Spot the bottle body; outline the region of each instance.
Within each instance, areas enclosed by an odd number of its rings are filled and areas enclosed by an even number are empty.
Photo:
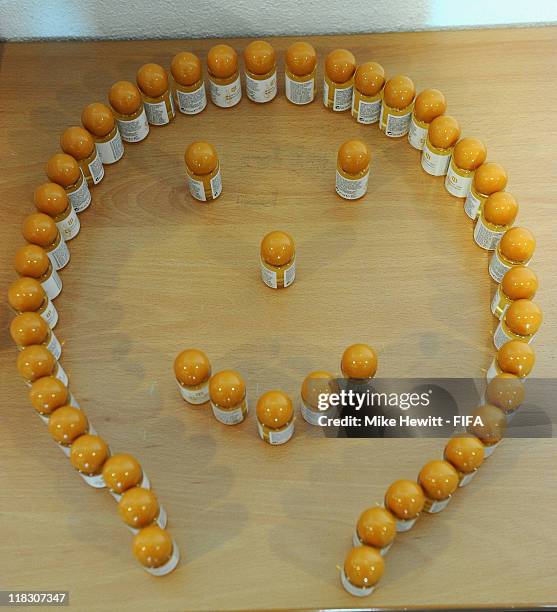
[[[174,81],[174,89],[176,106],[181,113],[188,115],[194,115],[199,113],[205,109],[207,104],[207,99],[205,85],[203,79],[201,79],[194,84],[189,86],[180,84]]]
[[[211,399],[210,402],[211,407],[214,417],[220,422],[226,425],[234,425],[244,421],[248,413],[248,404],[247,399],[246,397],[239,403],[233,406],[229,407],[220,406]]]
[[[92,199],[88,184],[83,174],[82,170],[78,179],[73,185],[71,185],[64,188],[71,204],[76,213],[80,213],[87,209],[91,203]]]
[[[316,68],[309,74],[301,76],[296,75],[286,67],[285,72],[285,93],[288,100],[295,105],[303,105],[311,103],[315,99],[316,91],[315,74],[316,76]]]
[[[335,189],[338,195],[344,199],[353,200],[359,199],[365,195],[368,187],[369,172],[369,166],[358,174],[352,175],[344,171],[337,161]]]
[[[114,113],[122,140],[128,143],[133,143],[142,141],[148,136],[149,130],[149,126],[143,102],[134,113],[127,115],[120,114],[115,109]]]
[[[464,209],[467,215],[470,219],[475,220],[478,216],[480,209],[483,205],[487,199],[488,195],[480,193],[472,183],[470,190],[467,195],[465,200]]]
[[[453,158],[451,158],[447,172],[445,182],[445,189],[452,195],[459,198],[466,198],[470,191],[474,176],[475,170],[466,170],[457,166]]]
[[[66,266],[70,259],[70,253],[65,241],[58,231],[58,236],[54,243],[47,247],[45,249],[54,269],[58,271]]]
[[[353,77],[343,83],[337,83],[331,80],[327,74],[325,74],[323,88],[323,103],[325,107],[331,109],[336,112],[343,112],[351,109],[353,92]]]
[[[80,222],[76,212],[71,204],[69,204],[66,210],[60,214],[53,217],[54,222],[55,222],[62,237],[66,242],[74,238],[80,232]]]
[[[353,90],[352,105],[351,109],[352,115],[358,123],[365,124],[367,125],[377,123],[380,117],[383,98],[383,87],[379,92],[372,96],[367,96],[361,92],[354,86]]]
[[[121,159],[124,153],[124,145],[117,124],[115,124],[112,130],[103,137],[94,136],[95,146],[103,164],[107,165],[115,163]]]
[[[265,103],[275,99],[277,92],[277,82],[276,65],[268,73],[261,75],[253,73],[247,69],[245,70],[246,88],[247,95],[250,100],[257,103]]]
[[[488,221],[483,213],[483,208],[482,208],[476,223],[473,234],[476,244],[482,248],[490,251],[495,250],[504,233],[512,226],[510,225],[497,225]]]
[[[505,319],[504,316],[500,321],[493,335],[493,341],[496,349],[500,349],[503,345],[512,340],[518,340],[529,344],[533,339],[536,332],[531,333],[527,335],[522,335],[517,333],[510,328]]]
[[[294,433],[294,418],[292,417],[287,423],[277,428],[271,428],[264,424],[257,418],[257,423],[258,433],[262,440],[272,445],[280,445],[289,441]]]
[[[209,401],[209,377],[206,380],[198,384],[189,386],[177,380],[178,388],[183,399],[189,403],[195,405],[199,405]]]
[[[214,76],[209,72],[210,97],[212,102],[217,106],[223,108],[229,108],[235,106],[240,102],[242,95],[241,81],[239,71],[226,78],[221,78]]]
[[[295,255],[289,262],[283,265],[277,266],[269,263],[262,258],[260,258],[261,277],[264,283],[269,287],[274,289],[285,288],[290,286],[294,282],[296,273],[296,266]]]
[[[489,266],[489,272],[491,277],[498,283],[500,283],[505,274],[512,268],[516,266],[523,266],[527,267],[530,263],[531,257],[525,261],[512,261],[503,255],[500,248],[500,241],[499,241],[491,258]]]
[[[148,123],[155,126],[161,126],[169,123],[174,119],[175,115],[174,102],[172,93],[169,87],[169,89],[161,95],[156,97],[150,97],[143,93],[142,94],[143,102]]]
[[[96,185],[104,178],[104,168],[98,151],[96,147],[93,147],[91,154],[87,157],[77,161],[80,167],[86,180],[88,185]]]
[[[452,147],[445,149],[433,146],[429,138],[426,138],[425,143],[423,146],[421,161],[421,165],[425,172],[433,176],[443,176],[447,173],[451,159]]]
[[[186,169],[188,187],[191,194],[196,200],[206,202],[214,200],[219,197],[222,192],[222,179],[220,171],[220,163],[216,167],[210,174],[200,175],[194,174],[187,166]]]
[[[406,107],[402,109],[391,107],[386,104],[384,99],[381,108],[379,128],[388,136],[395,138],[406,136],[409,130],[411,121],[414,103],[413,102]]]
[[[413,111],[409,127],[408,136],[408,140],[411,146],[418,150],[423,150],[427,137],[429,127],[429,123],[418,119]]]

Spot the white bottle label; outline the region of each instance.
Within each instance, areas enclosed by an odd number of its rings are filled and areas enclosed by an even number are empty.
[[[64,219],[56,223],[61,235],[64,239],[66,241],[73,239],[80,231],[80,222],[78,217],[75,211],[71,205],[70,207],[70,212],[68,216]]]
[[[55,371],[55,378],[56,378],[61,381],[64,385],[64,386],[68,386],[69,379],[65,371],[62,366],[58,363],[57,363]]]
[[[263,281],[268,287],[276,289],[277,287],[277,276],[276,272],[270,269],[266,266],[262,260],[260,262],[261,276]]]
[[[296,81],[292,79],[285,72],[285,93],[288,100],[293,103],[298,105],[302,105],[310,103],[313,101],[315,93],[315,78],[312,78],[306,81]]]
[[[264,103],[274,99],[277,93],[277,84],[276,69],[273,74],[267,79],[260,80],[252,78],[249,74],[245,73],[246,83],[246,91],[249,99],[255,102]]]
[[[351,109],[353,92],[353,86],[351,85],[348,87],[340,88],[336,86],[334,90],[333,107],[333,111],[342,112]]]
[[[478,471],[474,471],[461,477],[460,484],[459,482],[459,487],[463,487],[469,484],[472,479],[473,479],[477,472]],[[485,452],[484,455],[485,457]]]
[[[211,190],[213,199],[216,199],[222,192],[222,180],[221,176],[220,167],[214,177],[210,179]]]
[[[424,171],[433,176],[441,176],[445,175],[448,169],[451,158],[450,152],[445,154],[440,154],[431,150],[427,141],[427,139],[422,152],[421,164]]]
[[[464,207],[465,212],[470,219],[474,220],[477,218],[478,214],[481,204],[481,199],[476,196],[472,189],[467,195]]]
[[[285,443],[290,440],[293,434],[294,430],[294,418],[284,429],[277,431],[268,431],[269,438],[268,442],[272,445],[280,445]],[[264,434],[263,427],[258,420],[257,424],[260,437],[264,440]]]
[[[365,101],[360,98],[359,102],[358,109],[357,121],[362,124],[371,124],[375,123],[379,120],[381,109],[382,101],[383,100],[379,99],[373,102],[369,102]],[[355,98],[353,95],[353,101]]]
[[[496,249],[490,261],[489,268],[489,274],[496,282],[500,283],[502,279],[508,270],[510,270],[512,266],[507,264],[500,259],[498,250]],[[527,263],[522,265],[528,265]]]
[[[450,500],[450,496],[448,499],[437,501],[432,501],[431,505],[427,511],[429,513],[437,513],[445,509],[448,504]]]
[[[210,93],[212,102],[219,107],[226,108],[234,106],[240,101],[242,94],[240,76],[238,75],[237,79],[233,82],[226,85],[222,85],[215,83],[210,78]]]
[[[369,172],[364,176],[358,179],[349,179],[343,176],[337,169],[336,174],[336,192],[345,199],[353,200],[361,197],[366,194],[368,185]]]
[[[47,304],[45,310],[41,314],[41,316],[48,324],[51,329],[55,327],[58,320],[58,314],[57,310],[52,302],[47,297]]]
[[[81,184],[75,191],[67,193],[69,201],[76,212],[80,213],[86,209],[91,203],[91,194],[87,182],[84,178],[83,171],[82,176],[83,179]]]
[[[501,320],[493,335],[493,339],[495,347],[499,350],[505,343],[511,340],[515,339],[505,328],[504,324],[504,320]],[[533,336],[530,336],[526,338],[525,337],[524,342],[529,343],[533,340]]]
[[[116,132],[112,139],[105,142],[97,142],[96,147],[101,160],[103,164],[111,164],[116,162],[122,158],[124,152],[124,148],[118,127],[116,127]]]
[[[396,531],[399,532],[404,532],[410,530],[416,521],[417,517],[416,518],[408,520],[403,520],[396,518]]]
[[[482,248],[488,250],[494,250],[499,242],[505,231],[498,231],[492,230],[485,225],[481,215],[478,220],[474,229],[474,241]]]
[[[332,407],[325,411],[321,410],[316,410],[314,409],[302,399],[301,402],[301,414],[305,421],[312,425],[317,426],[321,425],[319,421],[321,417],[332,417],[335,413],[335,409]]]
[[[95,147],[95,157],[88,165],[89,170],[91,174],[92,178],[94,184],[98,184],[102,180],[104,176],[104,168],[98,151]]]
[[[97,475],[89,475],[79,472],[78,472],[88,485],[94,488],[105,488],[106,486],[103,478],[102,473]]]
[[[130,120],[117,119],[117,121],[121,137],[126,142],[138,142],[143,140],[149,133],[149,126],[144,107],[137,118]]]
[[[487,458],[492,455],[495,450],[499,445],[501,441],[491,445],[484,445],[484,459]]]
[[[52,300],[56,298],[60,293],[62,289],[62,282],[56,270],[53,267],[50,276],[44,281],[41,284],[48,298]]]
[[[407,114],[401,115],[392,115],[387,112],[386,126],[385,131],[386,135],[390,137],[400,137],[405,136],[408,132],[412,114],[411,110]]]
[[[358,587],[350,583],[345,573],[344,568],[341,568],[341,583],[344,589],[350,594],[359,597],[364,597],[368,596],[372,594],[376,586],[368,587]]]
[[[154,103],[144,101],[145,112],[146,112],[148,123],[158,126],[168,124],[171,118],[169,115],[166,102],[162,101]],[[172,96],[168,98],[172,107]]]
[[[210,404],[214,415],[217,420],[222,423],[226,425],[234,425],[239,423],[243,421],[245,417],[244,413],[241,406],[240,406],[233,410],[224,410],[222,409],[211,401]],[[244,411],[245,411],[247,415],[247,403],[245,400],[242,403],[244,407]]]
[[[456,197],[465,198],[470,191],[472,183],[473,176],[462,176],[457,172],[453,160],[451,160],[445,181],[445,189],[451,194]]]
[[[488,370],[487,369],[486,378],[488,383],[500,373],[498,369],[497,362],[498,361],[494,358]]]
[[[206,92],[204,83],[202,83],[198,89],[191,92],[186,92],[178,90],[175,91],[178,108],[181,113],[190,115],[197,114],[206,108],[207,101]]]
[[[62,352],[62,348],[61,345],[53,331],[51,329],[50,334],[50,339],[48,343],[47,348],[52,354],[56,360],[59,360]]]
[[[328,101],[329,87],[327,82],[324,78],[323,85],[323,103],[325,107],[328,107]]]
[[[415,149],[419,150],[423,150],[424,146],[426,142],[428,131],[428,127],[423,127],[417,124],[415,117],[412,114],[408,135],[408,141]]]
[[[69,262],[70,256],[69,250],[65,242],[64,238],[60,236],[60,240],[58,246],[52,250],[47,253],[51,261],[52,265],[56,270],[60,270]]]
[[[287,268],[284,271],[284,286],[285,288],[289,286],[293,283],[295,279],[296,269],[296,265],[295,260],[293,260],[291,265]]]
[[[190,389],[181,385],[177,382],[180,393],[184,400],[192,404],[197,405],[204,403],[209,401],[209,381],[208,381],[202,385],[198,388],[194,389]]]

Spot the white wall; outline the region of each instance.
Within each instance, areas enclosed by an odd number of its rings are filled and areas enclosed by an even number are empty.
[[[62,38],[105,38],[109,39],[130,38],[189,38],[342,33],[392,31],[513,25],[531,25],[557,22],[557,0],[283,0],[132,0],[0,0],[0,38],[11,40]]]

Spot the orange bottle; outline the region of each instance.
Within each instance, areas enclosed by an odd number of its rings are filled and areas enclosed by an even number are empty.
[[[260,262],[261,276],[263,281],[268,287],[276,289],[289,287],[294,282],[296,273],[296,258],[294,241],[290,235],[282,231],[274,231],[269,233],[263,238],[260,248]]]
[[[67,375],[62,367],[49,350],[42,343],[25,347],[18,353],[17,360],[17,369],[29,386],[38,379],[47,376],[53,376],[61,381],[64,385],[68,386],[68,379]]]
[[[501,319],[510,305],[516,300],[521,299],[525,299],[532,300],[537,292],[538,286],[538,279],[536,274],[531,268],[523,266],[516,266],[509,269],[505,274],[501,282],[498,286],[491,304],[491,308],[492,312],[497,318]]]
[[[500,443],[504,436],[507,425],[507,420],[504,412],[498,407],[488,404],[477,408],[472,414],[473,422],[467,429],[469,433],[477,437],[484,446],[484,458],[489,457]]]
[[[353,543],[354,547],[363,546],[370,546],[378,550],[383,557],[392,546],[396,536],[396,520],[391,512],[380,506],[374,506],[363,511],[358,520],[353,537]]]
[[[520,340],[510,340],[502,345],[498,350],[486,375],[488,382],[498,375],[504,373],[512,374],[520,378],[524,378],[529,375],[535,364],[535,353],[533,348],[527,343]]]
[[[366,194],[368,185],[370,161],[371,161],[371,152],[365,143],[360,140],[348,140],[339,147],[337,158],[336,179],[335,188],[338,195],[345,199],[354,200],[361,198]]]
[[[447,173],[453,149],[460,136],[460,127],[456,119],[448,115],[442,115],[437,117],[430,123],[426,140],[422,151],[421,164],[424,171],[433,176],[443,176]]]
[[[505,189],[508,179],[505,169],[499,164],[492,162],[485,162],[475,171],[470,191],[467,193],[464,209],[468,217],[474,221],[477,217],[481,207],[484,203],[489,195]]]
[[[336,411],[334,407],[328,406],[327,397],[331,394],[337,394],[339,390],[338,384],[335,378],[331,373],[323,371],[313,371],[303,381],[301,389],[301,414],[305,421],[312,425],[320,425],[320,416],[331,417]]]
[[[151,490],[140,487],[133,487],[128,489],[123,493],[118,502],[118,509],[120,517],[133,533],[137,533],[142,528],[152,524],[156,524],[163,529],[166,527],[167,519],[166,511],[158,501],[157,496]]]
[[[180,393],[183,399],[191,404],[197,405],[209,401],[209,380],[211,376],[211,365],[205,353],[197,349],[186,349],[177,356],[174,362],[174,371]]]
[[[81,121],[86,130],[90,132],[95,142],[95,146],[103,164],[111,164],[115,163],[121,159],[124,153],[124,147],[114,114],[110,108],[104,104],[96,102],[90,104],[84,108],[81,117]]]
[[[13,319],[10,325],[10,332],[12,338],[20,350],[31,345],[44,345],[57,361],[60,358],[62,350],[61,345],[57,338],[43,318],[36,312],[22,312]]]
[[[110,455],[110,449],[104,440],[97,435],[91,434],[85,434],[78,437],[72,444],[70,448],[70,461],[72,465],[80,474],[87,484],[95,488],[105,488],[105,483],[102,474],[104,464]]]
[[[41,285],[45,293],[50,300],[55,299],[60,293],[62,289],[62,282],[56,270],[55,271],[46,252],[42,247],[32,244],[26,244],[18,249],[15,256],[14,268],[19,275],[36,279]]]
[[[511,340],[517,340],[528,343],[532,341],[534,336],[540,328],[543,318],[541,310],[537,304],[530,300],[524,299],[520,299],[513,302],[508,308],[494,333],[493,338],[496,348],[499,349],[507,342]]]
[[[410,480],[402,479],[393,482],[387,490],[385,496],[384,504],[386,509],[392,513],[396,520],[397,532],[401,532],[408,531],[413,526],[424,507],[425,503],[425,497],[422,489],[419,484]]]
[[[128,81],[118,81],[112,85],[109,94],[109,102],[114,111],[119,131],[124,142],[133,143],[142,141],[148,136],[149,130],[149,126],[141,93],[137,87],[132,83]]]
[[[46,167],[46,174],[50,181],[61,185],[65,190],[71,204],[76,213],[81,213],[90,206],[92,200],[89,188],[82,171],[77,162],[72,156],[64,153],[59,153],[51,157],[48,161]]]
[[[58,408],[51,414],[48,423],[48,429],[51,436],[66,456],[69,456],[71,444],[80,436],[88,433],[92,433],[88,420],[84,412],[78,408],[66,405]]]
[[[515,226],[507,230],[500,240],[490,261],[489,268],[489,273],[494,280],[499,283],[503,277],[512,267],[519,266],[528,266],[535,250],[536,243],[535,238],[531,231],[525,228]]]
[[[64,153],[73,157],[78,163],[88,184],[97,184],[104,178],[104,168],[96,147],[93,137],[86,129],[77,126],[68,128],[64,131],[60,139],[60,144]]]
[[[310,103],[314,100],[316,92],[315,76],[316,72],[317,56],[315,50],[312,45],[304,41],[297,41],[288,48],[285,55],[285,94],[287,99],[294,104],[298,105],[302,105]]]
[[[354,84],[352,102],[352,115],[358,123],[365,124],[371,124],[379,122],[385,82],[385,72],[382,66],[375,62],[371,61],[362,64],[357,68],[354,77]]]
[[[459,476],[459,487],[466,486],[476,474],[484,459],[484,447],[480,441],[475,436],[460,435],[452,438],[446,445],[444,452],[444,459],[450,463],[456,469]]]
[[[484,163],[487,156],[487,150],[483,142],[475,138],[464,138],[455,145],[445,180],[445,188],[451,195],[461,198],[466,198],[470,190],[476,169]]]
[[[79,408],[78,403],[63,382],[52,376],[46,376],[38,379],[32,383],[29,393],[29,398],[33,407],[37,412],[43,421],[47,423],[51,414],[58,408],[62,406],[69,405]]]
[[[219,197],[222,192],[222,180],[218,156],[215,147],[206,141],[198,141],[189,145],[185,153],[185,161],[187,178],[189,190],[191,194],[196,200],[205,202],[214,200]]]
[[[416,97],[413,111],[408,134],[408,141],[416,150],[423,150],[428,133],[429,126],[434,119],[444,114],[447,106],[445,98],[442,92],[436,89],[426,89]]]
[[[241,83],[238,66],[238,57],[236,52],[232,47],[222,44],[217,44],[210,49],[208,53],[207,60],[211,100],[217,106],[223,108],[233,107],[240,102],[242,95]]]
[[[140,487],[143,489],[150,489],[150,482],[137,459],[129,454],[121,453],[113,455],[107,459],[103,466],[102,475],[107,488],[114,498],[119,501],[124,492],[134,487]]]
[[[425,495],[426,501],[425,500],[424,510],[429,513],[437,513],[443,510],[448,504],[452,495],[459,486],[459,477],[457,472],[453,465],[444,460],[434,460],[425,464],[418,476],[418,481]]]
[[[54,221],[51,217],[43,213],[33,213],[25,218],[22,228],[22,236],[30,243],[40,246],[44,248],[55,270],[59,270],[66,266],[70,258],[70,253],[65,241]]]
[[[69,201],[69,199],[63,187],[55,183],[49,182],[41,185],[35,190],[34,197],[35,206],[41,212],[50,216],[54,221],[65,241],[68,241],[75,237],[80,231],[80,221],[75,211]]]
[[[173,78],[174,84],[175,101],[178,109],[181,113],[188,115],[194,115],[199,113],[204,110],[207,104],[207,99],[205,85],[203,80],[201,63],[198,57],[192,53],[188,52],[182,52],[175,55],[171,63],[171,73]]]
[[[354,55],[346,49],[335,49],[326,56],[323,92],[323,102],[324,106],[338,112],[349,110],[352,104],[353,86],[353,79],[356,68],[356,61]]]
[[[173,571],[179,562],[180,556],[178,547],[167,531],[155,524],[153,524],[140,530],[133,539],[133,554],[146,571],[151,574],[157,576],[163,576]]]
[[[408,77],[401,74],[390,79],[386,82],[383,94],[383,100],[379,124],[380,130],[390,137],[401,137],[406,136],[409,130],[414,105],[415,93],[415,87],[413,81]]]
[[[55,327],[58,320],[58,313],[54,305],[46,294],[38,280],[28,277],[20,277],[11,284],[8,291],[8,301],[13,310],[18,314],[24,312],[36,312],[44,319],[51,329]]]
[[[523,403],[525,398],[525,390],[522,380],[513,374],[506,373],[502,373],[497,375],[488,383],[485,394],[485,403],[498,407],[504,412],[508,422]]]
[[[359,343],[350,346],[344,351],[341,361],[341,370],[344,377],[354,381],[363,382],[374,377],[376,373],[378,364],[378,360],[376,352],[370,345]]]
[[[348,554],[344,562],[341,572],[341,583],[344,589],[352,595],[359,597],[364,597],[372,594],[381,578],[384,572],[384,562],[383,558],[377,550],[369,546],[359,546],[352,549]]]
[[[139,68],[136,75],[136,79],[138,87],[142,94],[145,110],[149,124],[157,126],[165,125],[174,119],[175,113],[173,97],[169,82],[168,74],[162,66],[154,63],[147,63]]]
[[[272,445],[280,445],[289,441],[294,432],[294,413],[292,403],[288,395],[281,391],[275,390],[264,393],[258,400],[256,410],[258,431],[262,440]]]
[[[481,208],[474,230],[474,241],[482,248],[488,250],[494,250],[504,234],[513,224],[518,213],[518,204],[515,199],[509,192],[499,191],[489,196],[486,200]]]
[[[263,103],[273,100],[276,96],[277,92],[276,57],[274,49],[268,42],[260,40],[250,42],[244,51],[246,90],[247,96],[252,102]]]
[[[239,373],[233,370],[223,370],[214,374],[209,381],[209,390],[210,402],[213,414],[218,421],[226,425],[234,425],[243,421],[246,417],[248,413],[248,407],[245,382]]]

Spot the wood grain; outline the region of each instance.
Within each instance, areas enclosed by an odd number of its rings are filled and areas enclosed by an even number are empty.
[[[462,204],[445,193],[442,182],[421,172],[418,154],[406,142],[384,138],[375,127],[358,126],[349,115],[325,111],[319,100],[307,107],[294,107],[284,99],[281,76],[279,98],[261,107],[245,99],[234,109],[222,110],[210,105],[199,117],[179,117],[169,127],[153,128],[145,143],[127,146],[123,161],[108,169],[89,210],[81,216],[82,232],[71,244],[71,265],[62,273],[64,292],[55,302],[62,315],[56,333],[64,341],[63,362],[76,397],[113,450],[138,455],[169,514],[169,525],[185,561],[166,579],[151,579],[131,558],[131,536],[119,520],[111,497],[88,488],[53,443],[31,407],[15,370],[15,351],[6,329],[13,314],[1,303],[2,472],[0,502],[2,544],[1,589],[69,589],[75,609],[149,609],[218,610],[379,606],[476,606],[554,602],[557,538],[551,516],[557,501],[557,473],[547,468],[557,449],[553,440],[507,440],[468,488],[459,493],[441,516],[424,518],[391,549],[382,585],[370,600],[358,601],[341,590],[336,565],[342,563],[358,512],[379,500],[393,478],[415,476],[425,461],[442,453],[443,440],[327,440],[299,421],[296,437],[283,448],[270,448],[257,439],[253,416],[236,428],[221,427],[205,409],[191,409],[179,398],[172,376],[172,360],[179,350],[192,344],[207,351],[215,368],[234,367],[246,375],[252,408],[261,391],[279,386],[297,399],[302,378],[312,369],[336,370],[344,347],[356,341],[370,342],[379,350],[381,376],[482,376],[492,357],[490,299],[495,287],[487,273],[488,256],[474,245]],[[331,48],[349,47],[360,61],[379,60],[390,74],[407,73],[419,88],[442,88],[465,134],[486,140],[490,158],[508,167],[509,189],[520,202],[519,222],[535,231],[539,247],[532,265],[540,276],[540,302],[547,319],[536,343],[538,377],[555,374],[555,212],[554,149],[557,127],[551,116],[528,101],[555,99],[554,59],[557,52],[556,28],[312,37],[321,62]],[[77,124],[84,105],[105,98],[113,80],[134,78],[137,67],[150,60],[167,66],[175,52],[188,49],[204,58],[212,41],[4,44],[2,50],[0,105],[3,222],[0,228],[2,294],[13,279],[12,255],[22,242],[19,227],[32,208],[32,191],[44,178],[44,166],[65,127]],[[203,137],[216,145],[221,159],[224,194],[214,205],[199,205],[186,193],[182,153],[189,142]],[[334,194],[335,156],[340,142],[353,136],[366,139],[374,155],[369,195],[358,204],[345,203]],[[291,232],[298,247],[298,279],[287,291],[268,291],[258,279],[258,245],[263,234],[275,228]],[[282,67],[283,52],[293,38],[274,39]],[[240,51],[247,41],[231,40]]]

